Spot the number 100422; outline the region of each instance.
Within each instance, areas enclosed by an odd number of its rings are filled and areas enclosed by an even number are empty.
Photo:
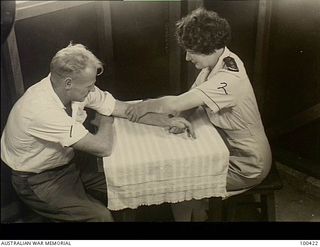
[[[300,245],[307,246],[318,246],[318,241],[313,241],[315,240],[310,241],[304,240],[305,241],[300,241]]]

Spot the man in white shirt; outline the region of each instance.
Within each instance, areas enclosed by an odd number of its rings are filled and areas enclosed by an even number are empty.
[[[83,171],[74,161],[74,150],[80,150],[100,157],[109,156],[112,150],[113,140],[113,116],[126,117],[125,112],[129,104],[117,100],[109,93],[101,90],[95,86],[96,76],[103,72],[102,63],[88,50],[81,44],[71,45],[57,52],[51,62],[49,75],[41,81],[30,87],[16,103],[12,109],[1,137],[1,158],[12,170],[12,183],[20,198],[37,213],[55,222],[66,221],[77,221],[98,222],[113,221],[111,214],[104,203],[98,200],[97,193],[101,193],[106,196],[106,185],[104,173],[99,173],[89,167],[93,165],[88,163]],[[192,130],[189,122],[182,118],[169,117],[165,114],[152,114],[145,115],[140,122],[148,124],[166,127],[175,127]],[[92,134],[82,125],[86,118],[84,107],[91,108],[98,113],[94,123],[98,128],[97,134]]]

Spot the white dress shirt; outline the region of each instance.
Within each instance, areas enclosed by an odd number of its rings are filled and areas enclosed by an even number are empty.
[[[102,91],[96,87],[94,92],[90,92],[83,102],[72,102],[72,118],[67,114],[64,106],[52,87],[49,74],[47,77],[29,88],[21,98],[16,102],[11,111],[1,137],[1,159],[14,170],[38,173],[45,170],[54,168],[68,163],[74,156],[72,145],[84,137],[89,131],[82,125],[86,118],[86,114],[84,107],[91,108],[104,115],[111,115],[116,101],[110,93]]]

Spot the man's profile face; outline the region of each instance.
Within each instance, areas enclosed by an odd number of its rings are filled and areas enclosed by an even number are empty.
[[[97,72],[96,68],[92,66],[88,66],[87,68],[72,78],[72,87],[70,93],[71,101],[77,101],[81,102],[85,100],[85,99],[89,93],[94,91],[95,90],[94,86],[95,86]]]

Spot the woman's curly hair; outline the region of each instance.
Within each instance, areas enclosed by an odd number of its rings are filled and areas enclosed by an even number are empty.
[[[229,24],[227,20],[220,17],[217,13],[213,11],[209,11],[203,8],[198,8],[186,16],[176,23],[176,34],[179,45],[186,50],[190,50],[193,52],[207,55],[212,54],[216,50],[224,47],[228,44],[231,39],[231,29]]]

